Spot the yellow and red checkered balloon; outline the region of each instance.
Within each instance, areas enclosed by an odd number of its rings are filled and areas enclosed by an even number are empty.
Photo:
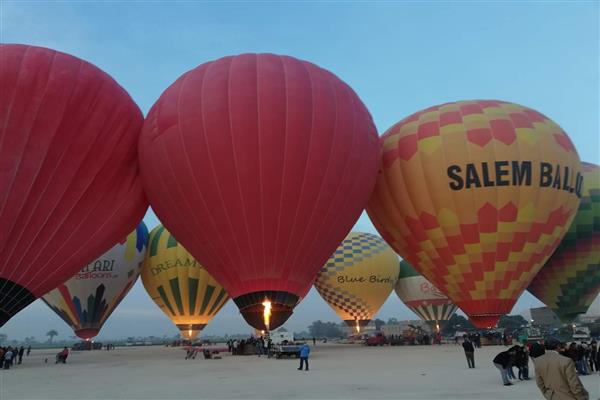
[[[566,133],[554,122],[535,110],[511,103],[492,100],[476,100],[441,104],[413,114],[391,127],[382,137],[381,172],[367,209],[369,216],[384,239],[403,257],[465,312],[477,327],[493,327],[501,315],[509,313],[516,301],[560,242],[577,210],[583,182],[582,167],[576,150]]]

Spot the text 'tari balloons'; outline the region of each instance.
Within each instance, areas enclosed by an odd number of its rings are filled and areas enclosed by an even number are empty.
[[[66,282],[42,297],[45,303],[59,315],[74,331],[78,337],[87,340],[97,336],[104,323],[137,281],[145,254],[148,237],[148,231],[146,226],[143,222],[121,242],[97,259],[87,265]]]
[[[259,330],[279,327],[291,315],[293,308],[308,291],[318,271],[355,223],[367,201],[376,179],[379,149],[377,134],[369,112],[351,88],[331,73],[313,64],[290,57],[267,54],[243,54],[206,63],[186,73],[165,91],[152,108],[145,122],[140,142],[140,159],[143,182],[153,208],[168,229],[227,290],[250,325]],[[265,314],[271,302],[271,321],[265,321]]]
[[[412,115],[393,126],[382,137],[382,170],[367,209],[372,221],[385,240],[403,257],[465,312],[476,326],[482,328],[494,326],[501,315],[508,313],[544,263],[557,247],[575,215],[583,181],[579,157],[569,138],[557,124],[535,110],[502,101],[481,100],[455,102],[432,107]]]
[[[137,145],[143,120],[141,112],[124,89],[100,69],[75,57],[48,49],[30,45],[0,45],[0,192],[0,327],[30,303],[69,279],[79,269],[109,249],[133,230],[142,218],[148,206],[139,177]]]
[[[535,277],[528,289],[536,297],[554,311],[557,316],[565,323],[570,323],[580,314],[586,313],[588,309],[600,291],[600,166],[583,162],[583,172],[584,180],[581,201],[574,220],[557,249]]]
[[[398,257],[382,238],[372,234],[359,232],[351,232],[342,242],[319,272],[314,285],[321,296],[348,326],[355,327],[359,331],[360,327],[366,326],[379,310],[391,293],[398,278],[399,270]]]
[[[230,298],[221,286],[163,226],[159,225],[150,232],[149,246],[142,270],[142,281],[147,292],[159,307],[180,330],[183,337],[189,339],[194,339]]]
[[[430,324],[439,331],[440,324],[450,319],[457,309],[450,299],[441,292],[414,269],[410,264],[404,260],[400,262],[400,275],[395,287],[395,291],[401,301],[424,321]]]

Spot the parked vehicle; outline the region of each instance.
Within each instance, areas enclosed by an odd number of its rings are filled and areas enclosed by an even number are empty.
[[[368,346],[382,346],[389,343],[388,342],[386,336],[381,332],[376,332],[375,335],[368,337],[365,343]]]

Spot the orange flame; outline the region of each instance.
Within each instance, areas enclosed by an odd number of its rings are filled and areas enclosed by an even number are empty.
[[[436,332],[439,333],[440,331],[440,326],[438,322],[436,322]]]
[[[360,328],[359,321],[357,320],[355,320],[356,322],[355,328],[358,335],[360,332]]]
[[[191,339],[192,335],[192,331],[191,327],[188,331],[189,338]]]
[[[271,311],[271,303],[268,299],[264,299],[266,300],[261,304],[264,306],[263,318],[264,316],[264,322],[267,331],[269,330]]]

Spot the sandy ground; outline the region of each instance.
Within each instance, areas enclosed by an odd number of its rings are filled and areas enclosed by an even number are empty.
[[[297,371],[298,361],[294,359],[268,359],[264,357],[226,355],[220,360],[204,360],[201,356],[194,360],[184,360],[184,351],[176,348],[153,347],[119,348],[114,351],[74,352],[66,365],[52,365],[54,351],[36,351],[19,366],[9,371],[0,371],[0,400],[27,399],[362,399],[512,399],[543,399],[534,381],[517,382],[511,387],[502,387],[498,371],[491,364],[492,357],[504,348],[498,347],[484,347],[476,352],[476,369],[468,370],[462,348],[452,345],[404,347],[363,347],[358,345],[318,344],[312,349],[310,371]],[[600,376],[592,375],[581,377],[593,400],[600,397]],[[47,356],[49,364],[43,363]]]

